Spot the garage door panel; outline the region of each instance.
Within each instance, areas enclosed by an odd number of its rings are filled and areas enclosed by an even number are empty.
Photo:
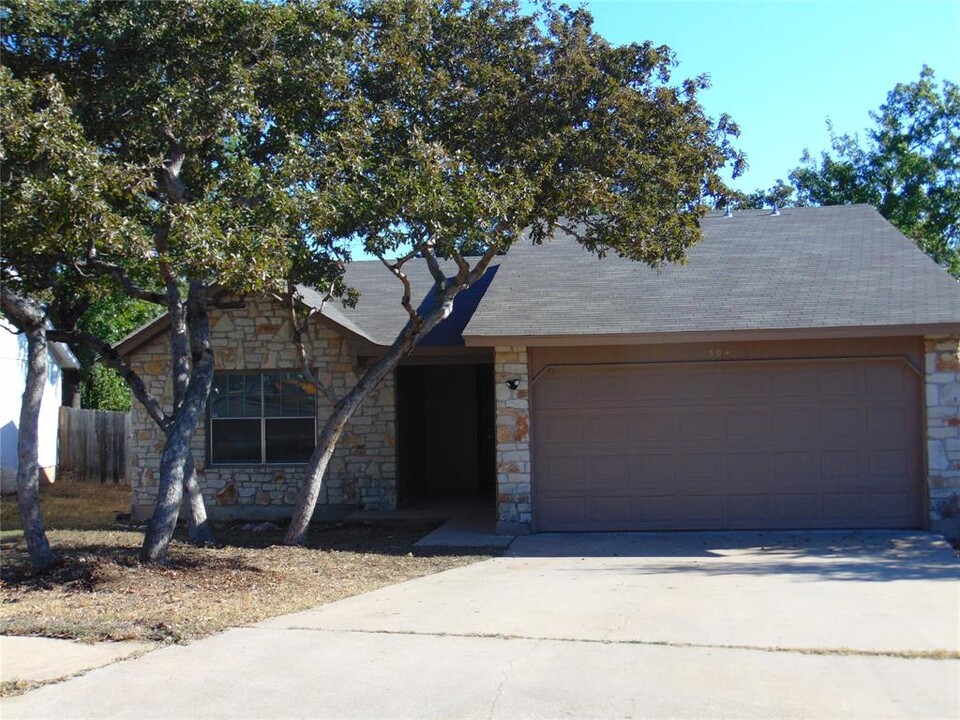
[[[770,516],[770,496],[761,494],[748,494],[738,495],[732,494],[727,496],[727,512],[726,517],[730,520],[736,522],[765,522]]]
[[[871,500],[871,494],[864,492],[859,493],[848,492],[840,493],[825,494],[823,500],[823,514],[825,519],[837,521],[848,521],[862,515],[864,507],[869,507]]]
[[[787,366],[777,371],[776,382],[770,385],[770,396],[771,402],[777,402],[781,399],[788,398],[809,398],[818,394],[819,380],[817,367],[809,367]]]
[[[777,408],[772,411],[773,419],[773,439],[780,442],[801,440],[805,443],[820,437],[819,421],[821,416],[817,409],[801,409]]]
[[[877,517],[889,519],[896,519],[902,512],[903,507],[913,505],[913,500],[908,493],[898,492],[882,493],[878,492],[872,494],[871,499],[872,511]]]
[[[544,472],[550,479],[552,489],[562,493],[566,493],[572,490],[583,492],[585,480],[584,459],[581,455],[549,455],[544,460]]]
[[[769,396],[771,388],[775,383],[769,372],[753,372],[743,369],[739,369],[724,376],[724,397],[741,399],[750,398],[760,401]]]
[[[818,366],[819,376],[819,386],[820,394],[824,397],[839,396],[864,395],[864,369],[862,365],[839,364],[822,365]]]
[[[889,437],[893,440],[908,437],[909,414],[904,412],[903,406],[883,406],[872,409],[866,416],[865,428],[867,433],[874,435],[884,435]]]
[[[670,495],[650,495],[634,498],[632,506],[634,519],[640,523],[660,523],[664,525],[676,523],[678,519],[677,502],[676,496]]]
[[[919,382],[901,361],[832,360],[718,364],[714,366],[674,365],[550,369],[534,387],[534,496],[536,521],[540,529],[578,530],[847,527],[916,527],[920,521]]]
[[[581,378],[569,372],[560,372],[544,377],[538,388],[538,406],[546,409],[554,407],[567,407],[573,404],[577,404],[584,400],[581,391]]]
[[[676,436],[678,418],[675,412],[668,411],[661,412],[637,412],[630,417],[628,425],[630,429],[630,441],[634,444],[652,443],[661,445],[666,441],[670,440]]]
[[[795,493],[791,494],[783,493],[775,496],[775,504],[776,518],[782,520],[805,523],[821,516],[821,495],[810,493],[803,494]]]
[[[726,457],[726,473],[723,479],[727,481],[729,487],[735,489],[739,485],[745,485],[752,488],[772,476],[773,472],[772,460],[770,455],[765,453],[747,452],[743,453],[731,452]]]
[[[648,454],[644,453],[637,458],[638,470],[638,476],[646,479],[656,481],[669,482],[674,479],[676,471],[676,457],[673,453],[667,454]]]
[[[627,496],[601,496],[590,498],[589,503],[589,517],[591,522],[600,523],[605,525],[626,527],[634,521],[632,511],[631,498]]]
[[[722,471],[723,457],[720,452],[700,452],[691,450],[680,454],[678,458],[679,476],[690,482],[694,487],[703,484],[698,481],[715,481]]]
[[[792,484],[801,486],[809,480],[817,476],[819,457],[808,451],[802,452],[773,452],[773,458],[775,487],[787,487]]]
[[[583,428],[584,424],[583,418],[577,415],[553,411],[545,412],[537,417],[537,424],[545,441],[555,444],[570,443],[578,443],[584,440]]]
[[[585,471],[592,488],[596,490],[623,487],[630,479],[632,465],[629,456],[624,454],[612,455],[595,454],[588,456],[585,460]]]
[[[631,415],[627,410],[619,413],[591,413],[586,416],[583,431],[584,440],[589,443],[600,443],[607,444],[616,443],[625,444],[629,443],[631,435]]]
[[[910,471],[911,459],[908,450],[890,449],[892,450],[879,450],[868,453],[868,472],[870,477],[880,479],[895,479],[912,475]]]
[[[820,477],[831,481],[835,484],[847,484],[860,476],[862,470],[863,454],[858,451],[852,450],[850,451],[825,451],[820,454]]]
[[[905,395],[908,387],[914,381],[914,377],[907,367],[900,363],[895,364],[879,364],[871,368],[865,375],[866,393],[872,397],[892,396],[897,397]]]
[[[863,407],[842,407],[822,410],[818,413],[818,430],[822,443],[828,445],[845,445],[859,440],[864,429],[865,420]]]
[[[685,410],[679,414],[680,441],[719,440],[724,437],[725,420],[723,410],[704,408],[700,410]]]
[[[707,399],[715,399],[724,397],[724,385],[718,371],[699,369],[698,371],[689,373],[681,382],[677,383],[679,391],[676,395],[680,398],[695,399],[700,403]]]
[[[625,390],[624,397],[636,402],[652,403],[658,400],[670,400],[676,397],[676,383],[664,372],[651,372],[642,374],[632,373],[626,373],[626,378],[621,386]],[[622,377],[625,373],[616,373]]]
[[[604,401],[620,401],[624,400],[623,385],[623,379],[621,374],[595,372],[584,375],[581,380],[580,391],[581,397],[588,398],[593,402],[604,404]]]
[[[538,511],[543,513],[545,522],[560,529],[572,528],[584,526],[587,521],[586,508],[586,498],[582,496],[560,496],[546,498],[539,504]]]
[[[754,442],[768,435],[769,427],[765,412],[759,409],[752,408],[748,410],[728,410],[725,415],[725,423],[726,437],[728,441],[747,440]]]
[[[723,520],[723,497],[719,495],[684,495],[679,498],[680,515],[683,522],[692,523],[703,523],[710,526]]]

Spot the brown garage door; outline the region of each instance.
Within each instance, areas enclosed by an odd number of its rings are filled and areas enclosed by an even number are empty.
[[[918,527],[921,515],[918,381],[916,371],[900,359],[737,362],[733,363],[547,367],[534,384],[534,483],[535,525],[541,530]]]

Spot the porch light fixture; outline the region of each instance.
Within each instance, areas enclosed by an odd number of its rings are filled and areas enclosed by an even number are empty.
[[[512,378],[505,381],[506,386],[511,390],[516,390],[520,383],[520,378]]]

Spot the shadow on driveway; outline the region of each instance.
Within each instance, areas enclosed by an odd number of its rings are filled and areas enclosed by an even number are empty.
[[[960,558],[940,535],[911,531],[809,531],[781,532],[746,531],[736,532],[618,533],[543,533],[517,538],[507,555],[520,558],[611,558],[640,559],[644,562],[604,563],[591,568],[597,572],[615,571],[633,574],[696,573],[708,575],[791,575],[799,579],[821,579],[889,582],[899,580],[957,581],[960,577]]]

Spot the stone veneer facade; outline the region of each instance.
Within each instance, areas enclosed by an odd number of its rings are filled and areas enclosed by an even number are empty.
[[[960,536],[960,337],[929,337],[925,339],[926,450],[929,496],[929,518],[931,529],[955,537]]]
[[[356,508],[388,510],[396,508],[396,479],[394,382],[392,374],[374,391],[348,424],[325,476],[316,516],[335,517]],[[268,519],[290,516],[304,472],[305,465],[208,465],[206,415],[193,440],[194,453],[208,510],[212,518]],[[242,309],[211,310],[211,333],[217,371],[297,371],[300,366],[291,337],[289,321],[279,305],[269,300],[247,300]],[[132,440],[130,476],[133,489],[133,509],[136,520],[150,516],[155,500],[163,437],[141,405],[135,401],[132,410]],[[307,341],[321,379],[340,396],[358,380],[357,360],[347,340],[314,322]],[[166,331],[134,351],[129,360],[155,397],[162,397],[168,412],[172,397],[168,335]],[[321,394],[318,400],[318,431],[329,414],[330,407]]]
[[[496,347],[494,372],[496,416],[497,506],[497,532],[513,533],[529,532],[532,520],[529,392],[530,388],[527,352],[525,347]],[[505,382],[515,379],[519,381],[517,388],[512,390]]]

